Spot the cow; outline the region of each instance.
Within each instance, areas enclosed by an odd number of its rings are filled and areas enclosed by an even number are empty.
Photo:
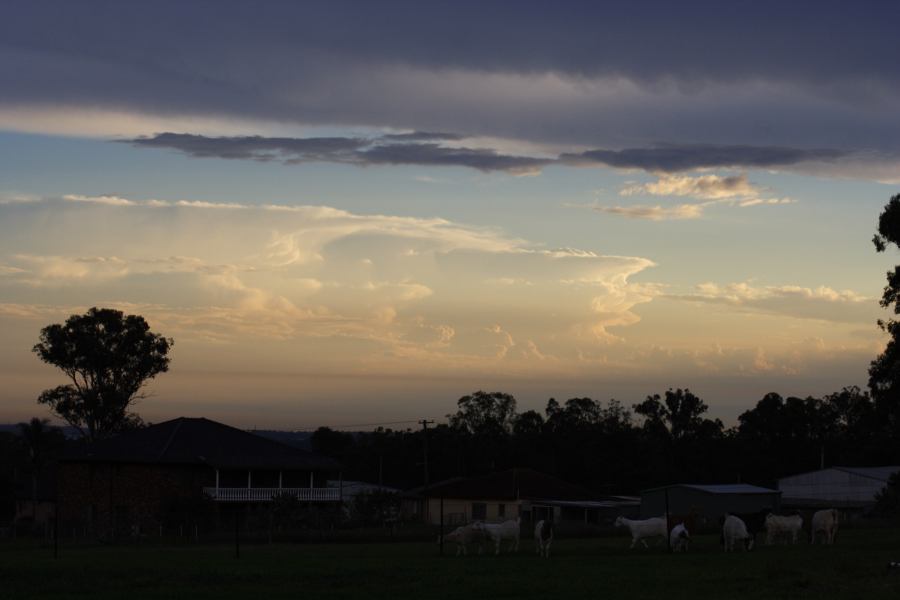
[[[811,534],[810,543],[815,544],[820,533],[821,534],[823,543],[829,545],[833,544],[838,527],[839,521],[839,512],[835,509],[827,509],[815,512],[812,517],[811,522]]]
[[[477,523],[476,526],[480,528],[485,534],[489,540],[493,541],[495,546],[495,554],[499,556],[502,542],[507,540],[511,542],[510,546],[510,550],[516,552],[518,551],[520,535],[520,517],[515,520],[509,520],[499,524],[495,524]]]
[[[550,554],[550,548],[554,535],[554,529],[552,521],[548,520],[541,520],[535,525],[534,536],[537,555],[549,558]]]
[[[749,533],[746,525],[742,519],[735,515],[726,515],[723,525],[722,536],[723,545],[726,552],[734,551],[736,542],[742,542],[745,550],[751,550],[754,543],[754,537]]]
[[[478,526],[478,523],[474,523],[457,528],[450,533],[443,536],[443,541],[456,544],[456,555],[467,555],[467,547],[471,544],[477,545],[479,554],[483,552],[484,543],[488,540],[485,534]],[[437,536],[439,545],[442,540],[441,536]]]
[[[779,516],[769,513],[766,517],[765,522],[765,526],[767,534],[766,543],[770,545],[779,537],[784,537],[785,541],[789,538],[794,545],[797,541],[802,526],[803,520],[800,515],[783,516]]]
[[[680,523],[671,529],[669,540],[670,546],[673,552],[687,551],[690,540],[690,534],[684,523]]]
[[[730,513],[734,516],[742,520],[745,525],[750,538],[748,549],[752,549],[756,542],[757,535],[766,530],[765,523],[766,518],[770,511],[765,509],[754,513]]]
[[[645,548],[649,547],[646,542],[646,538],[661,537],[663,540],[667,538],[667,526],[665,517],[658,517],[641,520],[632,520],[619,515],[614,523],[615,527],[627,527],[632,537],[630,548],[633,549],[639,540]]]

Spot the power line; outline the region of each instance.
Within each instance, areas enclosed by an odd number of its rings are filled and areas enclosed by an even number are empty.
[[[326,424],[309,427],[292,428],[288,431],[314,431],[322,427],[326,427],[336,431],[345,431],[352,428],[374,427],[390,425],[411,424],[421,424],[423,419],[414,419],[412,420],[406,420],[386,422],[349,424],[339,425],[326,425]],[[430,424],[435,422],[435,419],[439,419],[442,417],[431,417],[426,419]]]

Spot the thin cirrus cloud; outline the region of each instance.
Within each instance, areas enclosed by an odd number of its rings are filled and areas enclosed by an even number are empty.
[[[732,283],[724,285],[708,282],[696,286],[693,292],[685,294],[664,294],[665,298],[688,302],[726,305],[735,309],[806,319],[845,323],[873,323],[880,313],[877,300],[860,294],[852,290],[837,290],[827,286],[809,287],[795,285],[761,286],[746,282]]]

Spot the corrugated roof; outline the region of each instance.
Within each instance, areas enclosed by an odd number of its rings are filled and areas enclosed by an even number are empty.
[[[779,494],[780,491],[748,484],[713,484],[709,485],[699,484],[674,484],[669,486],[665,486],[644,490],[644,492],[649,492],[661,490],[668,488],[681,487],[688,488],[711,494]]]
[[[259,469],[335,470],[341,467],[336,460],[204,418],[188,418],[182,417],[147,427],[124,432],[89,445],[79,444],[72,446],[62,460],[75,461],[155,464],[202,464],[218,468]]]
[[[593,494],[580,486],[569,483],[551,475],[526,468],[517,468],[479,477],[465,478],[456,478],[413,490],[407,494],[422,497],[464,499],[486,499],[509,500],[535,498],[553,498],[561,500],[585,500],[595,498]]]
[[[883,466],[879,467],[834,467],[835,469],[856,475],[886,482],[892,474],[900,472],[900,466]]]

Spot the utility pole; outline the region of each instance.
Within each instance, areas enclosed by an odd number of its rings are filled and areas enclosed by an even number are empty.
[[[424,475],[424,486],[429,486],[428,448],[428,441],[427,428],[429,424],[434,424],[433,420],[424,419],[418,422],[423,426],[423,453],[424,461],[423,459]]]

